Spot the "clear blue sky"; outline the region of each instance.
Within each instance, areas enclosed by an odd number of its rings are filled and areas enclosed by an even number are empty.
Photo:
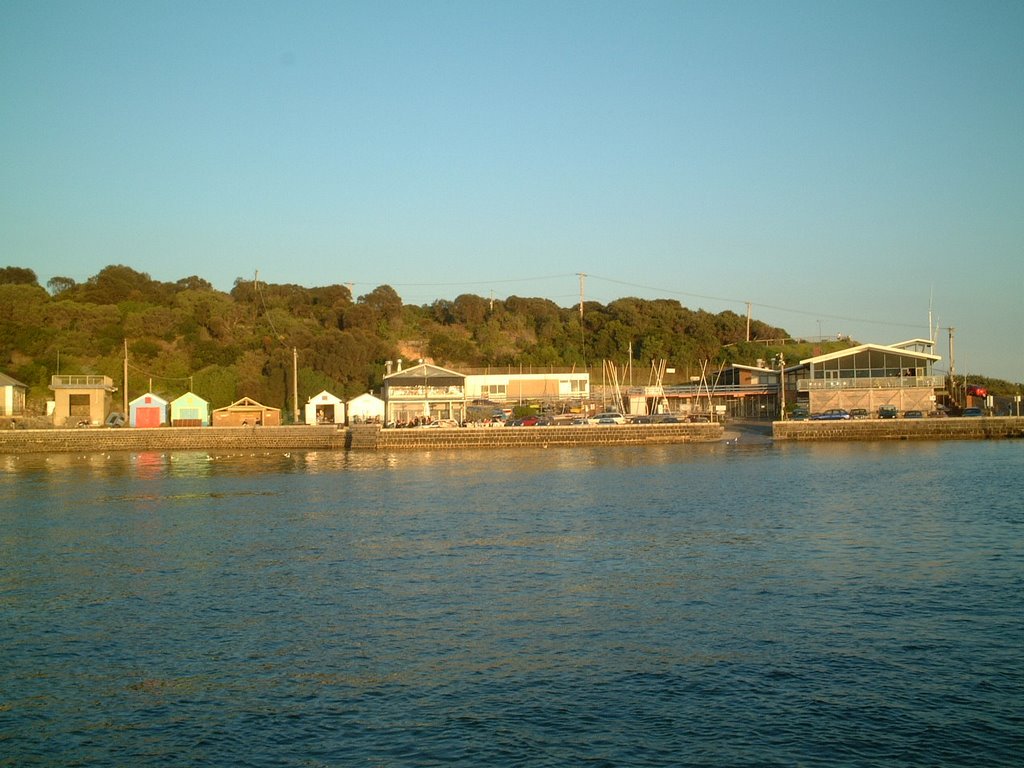
[[[386,282],[414,305],[461,294],[543,296],[569,307],[579,299],[578,273],[586,273],[585,298],[605,303],[621,296],[677,298],[689,307],[744,312],[803,336],[842,333],[879,344],[927,335],[929,297],[939,326],[955,326],[956,369],[1023,381],[1024,372],[1024,2],[1014,1],[608,2],[139,2],[7,0],[0,7],[0,263],[33,268],[43,282],[56,274],[84,280],[109,264],[125,264],[165,281],[196,274],[227,291],[238,277],[309,286],[353,282],[356,296]],[[936,350],[948,359],[947,332]]]

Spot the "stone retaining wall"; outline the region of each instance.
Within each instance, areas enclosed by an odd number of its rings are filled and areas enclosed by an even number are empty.
[[[983,417],[977,418],[874,419],[864,420],[818,421],[786,421],[773,423],[772,432],[774,440],[813,441],[892,440],[1004,439],[1024,437],[1024,417]]]
[[[473,428],[433,429],[389,429],[379,431],[377,450],[492,448],[567,446],[625,445],[669,443],[712,442],[722,440],[723,428],[721,424],[698,423],[684,424],[614,425]]]
[[[720,424],[666,424],[660,425],[565,427],[421,429],[382,429],[372,425],[358,425],[346,430],[326,426],[166,428],[140,429],[75,429],[11,430],[0,432],[0,454],[51,452],[233,450],[386,450],[517,447],[557,445],[616,445],[718,441],[724,431]]]
[[[261,427],[211,428],[172,427],[145,429],[110,429],[102,428],[23,430],[11,430],[0,432],[0,453],[124,451],[253,450],[283,449],[288,450],[344,449],[348,447],[349,431],[330,427]]]

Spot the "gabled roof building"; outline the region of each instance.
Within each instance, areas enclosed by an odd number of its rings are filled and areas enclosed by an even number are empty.
[[[160,427],[166,425],[167,411],[167,401],[150,392],[148,392],[129,402],[129,425],[134,428],[147,428]]]
[[[875,413],[880,405],[895,405],[900,411],[913,410],[931,411],[935,409],[936,391],[944,387],[944,376],[933,374],[933,365],[942,358],[932,353],[933,343],[925,339],[913,339],[891,345],[866,344],[801,360],[799,366],[787,369],[787,389],[793,387],[794,400],[806,397],[808,407],[813,413],[833,408],[863,408]]]
[[[0,372],[0,416],[24,416],[28,386]]]
[[[304,409],[304,418],[307,425],[318,424],[322,425],[326,424],[330,425],[343,424],[345,420],[345,405],[341,399],[325,390],[309,398]]]
[[[254,427],[259,426],[279,426],[281,422],[281,409],[265,406],[248,397],[244,397],[227,406],[214,410],[212,414],[212,425],[216,427],[221,426],[235,427],[240,426]]]
[[[170,402],[170,417],[172,426],[210,426],[210,410],[208,401],[191,392],[187,392]]]
[[[466,375],[428,363],[421,363],[410,368],[386,375],[383,381],[383,399],[385,403],[385,424],[400,425],[444,419],[455,419],[461,423],[465,420],[466,404]]]

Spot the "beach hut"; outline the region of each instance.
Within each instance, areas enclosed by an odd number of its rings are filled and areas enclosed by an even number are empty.
[[[370,393],[364,393],[350,400],[346,405],[349,424],[370,423],[380,423],[384,421],[385,405],[383,400]]]
[[[166,425],[167,401],[152,393],[145,394],[129,402],[129,426],[136,428],[152,428]]]
[[[323,391],[309,399],[305,406],[304,413],[305,423],[310,425],[317,424],[343,424],[345,420],[345,405],[341,399],[326,391]]]
[[[281,422],[281,411],[277,408],[265,406],[250,398],[244,397],[230,405],[214,410],[212,414],[212,425],[216,427],[221,426],[247,426],[251,427],[260,426],[279,426]]]
[[[210,409],[207,401],[191,392],[187,392],[170,402],[171,426],[210,426]]]
[[[23,416],[25,412],[26,395],[28,386],[0,372],[0,416]]]

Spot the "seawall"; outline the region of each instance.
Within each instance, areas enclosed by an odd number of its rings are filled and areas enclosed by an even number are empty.
[[[721,424],[653,424],[648,425],[560,427],[417,429],[381,429],[376,426],[356,426],[347,429],[313,426],[255,427],[172,427],[145,429],[88,429],[7,430],[0,433],[0,454],[42,453],[51,452],[237,450],[360,450],[383,451],[446,449],[497,449],[514,447],[712,442],[722,440],[723,430]]]
[[[803,441],[848,441],[911,440],[970,440],[1024,438],[1024,417],[983,417],[977,418],[872,419],[864,420],[821,421],[775,421],[772,426],[772,435],[774,440]]]
[[[721,424],[695,423],[688,424],[607,425],[438,429],[397,429],[381,430],[378,434],[377,449],[390,451],[411,449],[468,448],[483,449],[500,448],[563,446],[634,445],[641,444],[711,442],[722,440],[723,428]]]

